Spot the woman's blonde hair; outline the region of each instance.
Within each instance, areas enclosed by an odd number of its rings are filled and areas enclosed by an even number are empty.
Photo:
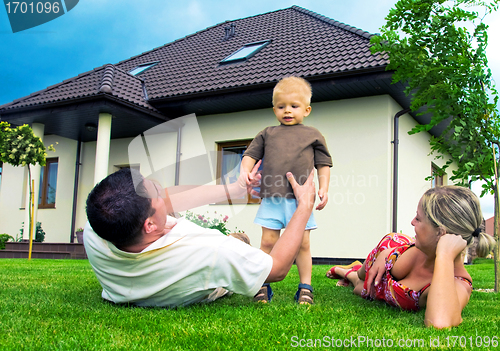
[[[301,95],[306,106],[310,105],[312,94],[312,89],[310,83],[304,79],[299,77],[291,76],[282,79],[277,83],[273,90],[273,107],[276,102],[276,96],[279,94],[283,94],[296,93]]]
[[[443,186],[430,189],[424,193],[421,203],[423,212],[434,226],[445,229],[446,233],[459,235],[470,245],[473,241],[473,234],[477,228],[482,229],[478,236],[478,246],[476,251],[479,257],[483,257],[487,256],[493,248],[495,241],[492,236],[485,233],[482,228],[483,218],[478,197],[468,188],[457,186]]]

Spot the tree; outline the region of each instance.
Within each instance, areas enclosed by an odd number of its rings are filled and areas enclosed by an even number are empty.
[[[13,128],[6,122],[0,122],[0,161],[16,166],[27,166],[29,176],[30,202],[27,211],[31,211],[32,196],[33,192],[31,178],[31,172],[30,165],[40,164],[40,166],[45,166],[47,153],[44,145],[40,138],[34,135],[33,131],[28,125],[24,125]],[[31,223],[31,216],[30,214],[29,232],[32,233],[33,223]],[[52,145],[47,148],[50,150],[55,151]]]
[[[448,123],[443,133],[438,136],[432,136],[430,142],[432,151],[438,159],[446,155],[452,156],[444,166],[443,171],[454,161],[458,168],[452,172],[450,179],[464,186],[480,179],[484,181],[482,196],[488,192],[495,194],[495,237],[497,244],[495,251],[495,291],[499,292],[499,256],[498,237],[499,203],[498,172],[500,127],[497,108],[498,94],[492,82],[485,50],[488,42],[487,26],[484,22],[485,16],[498,9],[499,0],[482,1],[474,0],[399,0],[386,18],[386,25],[381,28],[381,35],[372,37],[372,52],[386,54],[390,62],[387,69],[394,71],[393,82],[402,82],[406,84],[405,94],[411,95],[411,109],[419,115],[430,114],[432,118],[428,124],[418,125],[408,133],[412,134],[428,130],[441,123]]]

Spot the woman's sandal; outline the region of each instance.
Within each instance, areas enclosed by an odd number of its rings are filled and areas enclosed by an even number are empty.
[[[255,302],[267,303],[271,301],[273,296],[274,295],[271,287],[269,283],[265,283],[261,288],[254,297],[253,300]]]
[[[355,272],[361,269],[362,265],[359,261],[355,261],[359,263],[360,264],[355,265],[349,270],[346,272],[345,277],[346,278],[341,278],[336,284],[336,286],[339,286],[346,287],[350,285],[351,285],[351,283],[348,279],[347,277],[351,272]]]
[[[295,295],[295,301],[300,304],[308,304],[310,305],[314,304],[314,300],[313,302],[314,297],[312,293],[314,288],[310,285],[301,283],[298,285],[298,289]],[[306,290],[301,290],[303,289],[308,289]]]
[[[332,267],[331,268],[326,274],[326,278],[327,277],[331,279],[343,279],[342,277],[335,273],[335,269],[338,268],[348,269],[358,265],[359,265],[363,264],[359,261],[355,261],[348,265],[336,265]]]

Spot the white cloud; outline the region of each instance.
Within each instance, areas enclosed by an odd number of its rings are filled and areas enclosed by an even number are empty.
[[[494,197],[495,196],[488,194],[481,197],[479,198],[484,218],[487,219],[491,218],[494,214]],[[482,186],[483,182],[479,181],[472,183],[471,190],[479,197],[482,191]]]

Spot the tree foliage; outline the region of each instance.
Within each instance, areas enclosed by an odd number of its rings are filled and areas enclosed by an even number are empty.
[[[372,37],[372,52],[386,54],[390,62],[387,69],[394,71],[393,81],[407,83],[406,94],[411,96],[411,110],[421,115],[428,113],[432,116],[430,123],[416,126],[409,134],[429,130],[440,123],[447,123],[446,129],[439,135],[430,137],[431,151],[437,153],[437,158],[442,158],[444,154],[452,157],[444,165],[443,172],[451,163],[456,162],[457,167],[450,179],[463,185],[479,179],[484,180],[482,196],[487,192],[495,194],[495,206],[494,235],[497,240],[495,251],[495,292],[500,290],[500,246],[498,227],[500,220],[500,193],[498,183],[498,169],[500,126],[497,107],[498,95],[492,80],[485,51],[488,43],[487,25],[483,21],[486,15],[498,9],[499,0],[482,1],[478,0],[399,0],[386,18],[387,22],[381,29],[381,35]]]
[[[44,145],[40,138],[34,135],[33,130],[27,125],[11,128],[10,124],[6,122],[0,122],[0,161],[16,166],[36,165],[37,163],[45,167],[47,153]],[[48,148],[53,150],[53,146]]]
[[[491,79],[491,72],[487,64],[486,49],[488,41],[487,26],[483,21],[486,15],[497,9],[499,0],[489,1],[461,0],[448,1],[440,0],[400,0],[386,17],[387,23],[381,30],[381,35],[372,38],[372,52],[387,54],[390,62],[387,69],[394,71],[393,82],[401,81],[407,84],[405,93],[412,96],[411,109],[421,115],[428,113],[432,116],[430,123],[416,126],[410,133],[416,133],[429,130],[440,122],[449,123],[444,132],[439,136],[431,137],[431,149],[438,152],[438,158],[445,154],[450,155],[451,159],[444,168],[448,167],[454,160],[458,166],[450,179],[463,184],[481,178],[486,181],[485,190],[494,191],[494,163],[491,145],[498,145],[500,131],[496,107],[498,96]]]

